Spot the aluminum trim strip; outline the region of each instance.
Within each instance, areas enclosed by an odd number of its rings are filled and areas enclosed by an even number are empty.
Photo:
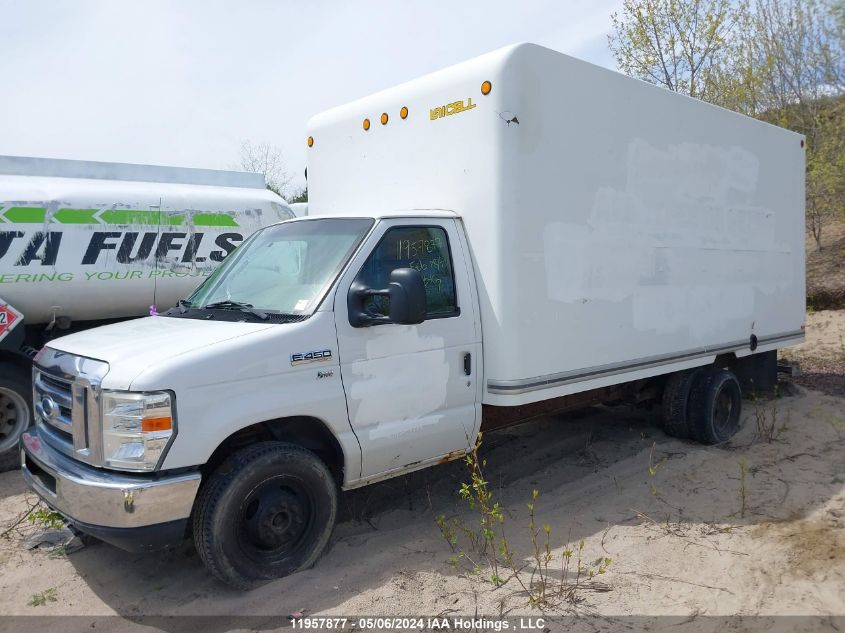
[[[704,347],[680,352],[597,366],[588,368],[518,380],[499,381],[493,379],[487,380],[487,389],[489,393],[514,395],[549,388],[559,387],[586,379],[595,379],[650,368],[664,364],[680,362],[749,348],[749,340],[743,340],[712,347]],[[805,335],[803,331],[793,331],[758,338],[758,347],[772,343],[795,339],[803,340]]]
[[[78,452],[82,451],[88,448],[88,436],[86,406],[86,397],[87,389],[82,385],[74,382],[71,387],[72,399],[73,406],[72,409],[73,443],[74,450]]]

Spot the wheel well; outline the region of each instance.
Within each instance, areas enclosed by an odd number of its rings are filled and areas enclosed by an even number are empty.
[[[31,372],[32,364],[30,360],[21,354],[5,351],[0,351],[0,364],[11,364],[18,367],[25,372]]]
[[[296,416],[265,421],[240,429],[225,439],[215,450],[202,469],[203,475],[206,476],[212,472],[231,454],[247,446],[263,441],[282,441],[301,446],[312,451],[325,463],[340,486],[343,480],[344,456],[341,446],[324,422],[317,418],[305,416]]]
[[[726,353],[717,356],[713,364],[718,367],[727,369],[731,369],[735,365],[737,364],[738,360],[735,353]]]

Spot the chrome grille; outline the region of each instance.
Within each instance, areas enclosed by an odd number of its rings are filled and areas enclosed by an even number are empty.
[[[72,418],[72,382],[67,380],[52,376],[36,370],[34,383],[35,393],[35,409],[42,421],[52,426],[60,433],[66,435],[68,440],[72,440],[73,423]],[[56,407],[48,412],[43,405],[49,402],[51,407]]]
[[[41,437],[49,444],[58,450],[74,458],[95,466],[102,466],[102,444],[99,423],[99,400],[100,384],[108,369],[108,365],[101,361],[44,348],[36,358],[33,373],[33,396],[36,421]]]

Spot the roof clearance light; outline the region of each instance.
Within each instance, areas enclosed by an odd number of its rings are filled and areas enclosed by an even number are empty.
[[[314,143],[314,140],[312,136],[309,136],[307,140],[307,143],[308,147],[312,147]]]
[[[481,85],[481,92],[483,95],[487,95],[491,92],[492,86],[491,82],[489,81],[484,81]]]
[[[382,125],[386,125],[388,122],[389,117],[387,113],[382,113],[380,119],[380,121]]]
[[[370,120],[367,118],[366,117],[363,121],[363,128],[366,132],[367,131],[370,129]]]
[[[400,116],[402,119],[406,119],[408,115],[409,112],[407,107],[403,106],[400,111]]]

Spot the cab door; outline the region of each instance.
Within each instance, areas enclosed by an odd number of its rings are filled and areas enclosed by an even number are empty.
[[[339,284],[334,308],[338,337],[341,376],[347,400],[349,419],[362,448],[362,479],[369,480],[396,471],[412,469],[443,458],[460,456],[474,440],[480,421],[480,328],[475,291],[470,278],[469,257],[454,219],[382,219]],[[415,268],[421,273],[426,289],[427,319],[416,326],[387,323],[354,328],[350,323],[346,297],[353,282],[363,283],[367,288],[387,288],[390,273],[397,268]],[[366,308],[373,315],[388,315],[389,307],[387,297],[373,297]]]

